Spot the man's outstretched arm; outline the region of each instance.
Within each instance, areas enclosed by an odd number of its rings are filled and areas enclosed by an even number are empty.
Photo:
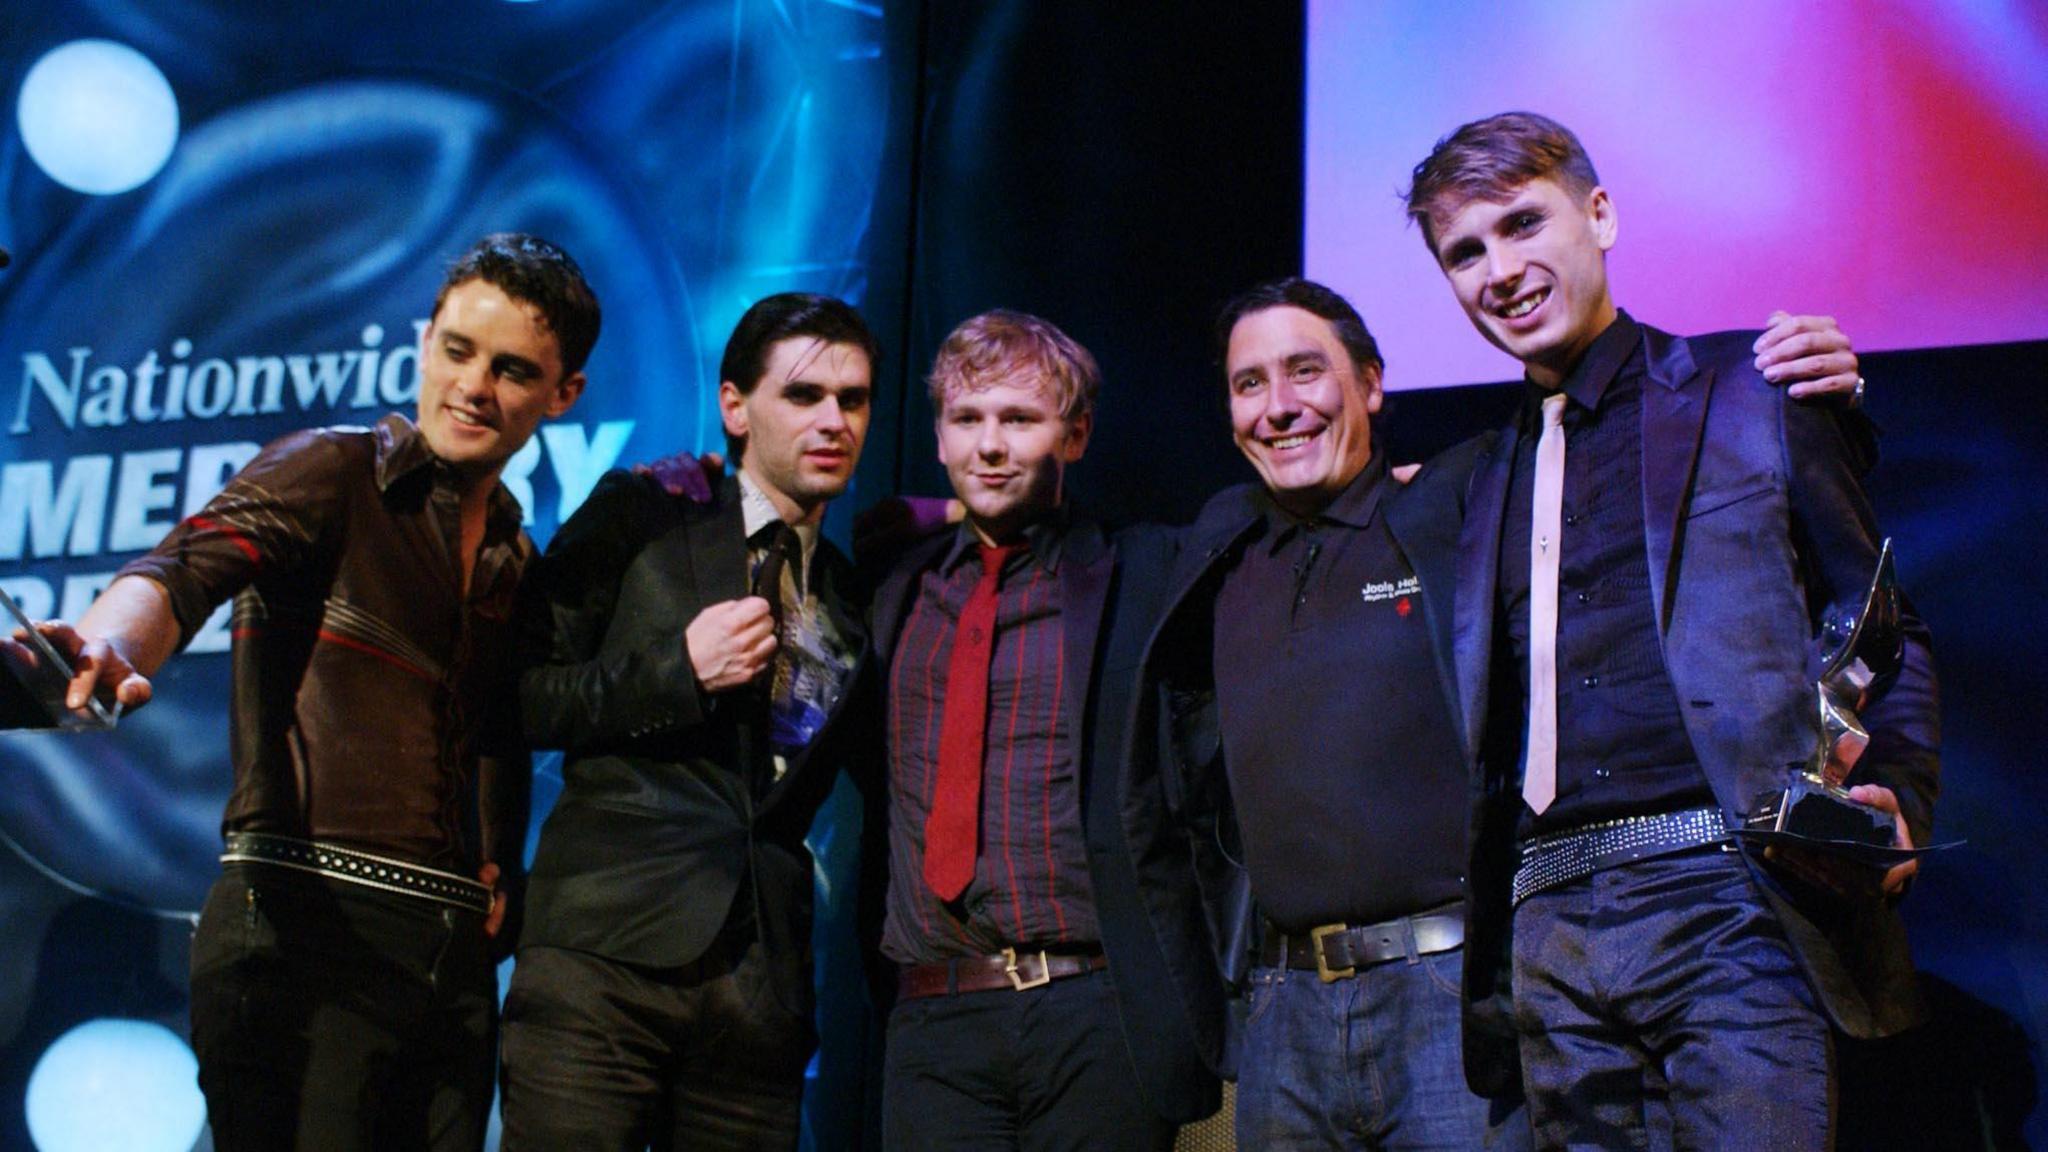
[[[76,625],[54,620],[38,623],[38,630],[71,660],[75,673],[67,693],[67,706],[79,710],[94,693],[117,701],[129,711],[148,703],[153,690],[149,679],[177,649],[182,637],[166,588],[151,579],[134,575],[118,578],[98,597]]]

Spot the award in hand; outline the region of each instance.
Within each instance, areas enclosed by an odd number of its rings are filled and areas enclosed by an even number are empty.
[[[1786,786],[1762,794],[1737,836],[1767,844],[1808,849],[1884,868],[1917,856],[1918,850],[1895,847],[1895,820],[1891,814],[1851,799],[1845,783],[1870,738],[1858,715],[1880,699],[1897,679],[1904,657],[1899,594],[1890,540],[1885,540],[1871,585],[1858,610],[1826,618],[1819,637],[1822,669],[1816,682],[1818,743],[1807,763],[1791,768]]]
[[[6,592],[0,589],[0,602],[7,610],[0,618],[0,665],[4,665],[6,674],[0,674],[0,730],[27,729],[103,730],[113,728],[121,711],[119,703],[109,705],[91,697],[81,709],[68,708],[65,698],[73,672],[71,661],[44,637]],[[6,637],[18,627],[19,637],[11,640]]]

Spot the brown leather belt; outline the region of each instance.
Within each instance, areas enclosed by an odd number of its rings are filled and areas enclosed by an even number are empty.
[[[1026,951],[1010,948],[994,955],[959,958],[942,962],[899,966],[899,998],[905,1000],[1001,989],[1023,991],[1061,979],[1107,968],[1107,959],[1099,948],[1088,952],[1052,953],[1044,950]]]
[[[1358,969],[1381,963],[1450,951],[1463,945],[1465,920],[1461,912],[1438,911],[1355,927],[1340,923],[1321,926],[1304,933],[1288,934],[1268,923],[1259,956],[1261,966],[1314,970],[1325,983],[1354,976]]]

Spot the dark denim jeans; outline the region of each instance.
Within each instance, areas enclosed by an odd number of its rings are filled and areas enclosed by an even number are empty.
[[[482,1147],[491,1098],[496,996],[494,968],[480,915],[427,900],[265,865],[229,864],[210,892],[192,943],[192,1035],[216,1149],[227,1152],[261,1149],[471,1152]]]
[[[1801,967],[1739,856],[1709,849],[1621,865],[1527,900],[1515,911],[1513,972],[1517,1033],[1532,1118],[1543,1147],[1621,1149],[1669,1144],[1676,1149],[1822,1150],[1832,1146],[1832,1040]]]
[[[1495,1105],[1469,1092],[1463,1072],[1460,1033],[1461,950],[1364,967],[1354,977],[1324,984],[1313,971],[1257,968],[1252,975],[1237,1094],[1237,1145],[1247,1149],[1526,1149],[1530,1144],[1523,1110]]]

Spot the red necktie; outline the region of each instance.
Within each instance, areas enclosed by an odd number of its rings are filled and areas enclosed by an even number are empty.
[[[987,711],[988,675],[994,644],[999,581],[1003,565],[1014,548],[981,546],[982,575],[962,609],[953,637],[945,689],[936,790],[925,826],[924,880],[942,900],[951,901],[964,892],[974,875]]]

